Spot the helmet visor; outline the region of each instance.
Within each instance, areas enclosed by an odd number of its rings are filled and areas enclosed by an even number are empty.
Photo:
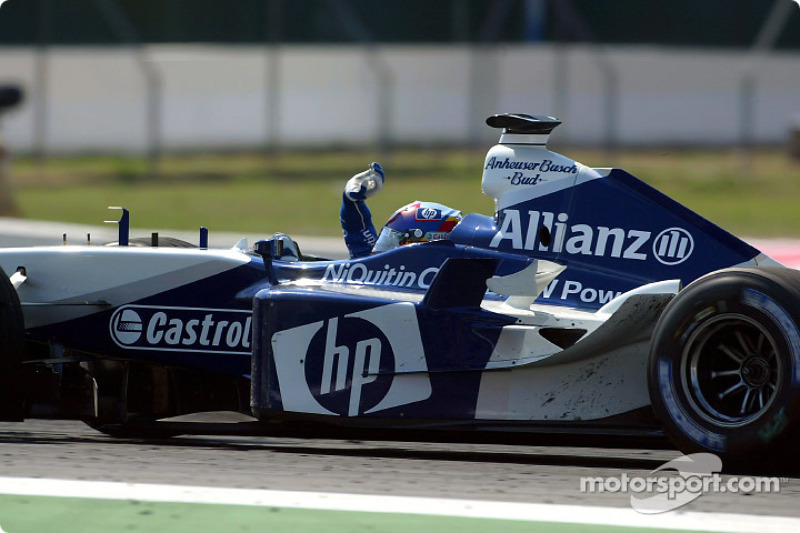
[[[378,253],[394,249],[400,246],[401,242],[405,236],[405,232],[400,231],[384,226],[372,250],[373,253]]]

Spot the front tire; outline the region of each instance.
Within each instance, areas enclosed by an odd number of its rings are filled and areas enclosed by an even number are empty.
[[[778,466],[795,468],[796,459],[788,451],[791,438],[796,435],[800,403],[800,272],[787,268],[733,268],[712,273],[692,283],[667,306],[654,330],[648,372],[651,401],[668,437],[685,453],[704,451],[718,454],[727,465],[750,467]]]
[[[24,402],[19,377],[24,345],[24,320],[19,300],[15,289],[5,272],[0,267],[0,421],[21,421],[24,417]]]

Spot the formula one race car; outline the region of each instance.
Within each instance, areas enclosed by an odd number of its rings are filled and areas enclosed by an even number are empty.
[[[552,117],[507,114],[489,117],[488,126],[503,129],[499,144],[489,150],[483,169],[482,191],[495,199],[496,215],[467,214],[446,240],[412,244],[356,260],[324,260],[302,256],[295,242],[285,235],[228,250],[208,249],[202,232],[199,246],[173,241],[141,246],[128,238],[127,213],[123,213],[118,244],[0,249],[0,380],[0,413],[5,421],[34,417],[79,419],[115,436],[203,432],[201,421],[217,420],[207,413],[236,413],[228,424],[207,424],[208,432],[258,431],[267,434],[364,436],[368,438],[626,444],[666,435],[682,451],[710,451],[730,460],[756,462],[781,456],[797,429],[800,376],[800,272],[788,269],[620,169],[593,169],[546,149],[547,136],[560,123]]]

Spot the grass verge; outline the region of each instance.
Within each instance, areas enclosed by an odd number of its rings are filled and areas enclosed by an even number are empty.
[[[133,226],[160,229],[193,229],[203,224],[215,231],[283,231],[296,234],[339,235],[338,213],[341,190],[348,177],[364,169],[370,161],[380,160],[387,172],[387,183],[382,193],[369,202],[378,224],[399,206],[414,200],[438,201],[465,211],[491,214],[494,202],[479,191],[485,150],[419,149],[394,151],[381,157],[370,151],[308,151],[267,154],[254,153],[169,155],[160,160],[157,175],[151,175],[147,160],[135,157],[86,156],[48,159],[44,163],[22,157],[9,169],[17,203],[25,218],[96,224],[107,218],[106,206],[120,204],[131,210]],[[577,149],[556,150],[593,167],[619,166],[731,232],[751,237],[800,236],[800,163],[777,150],[757,150],[748,158],[733,150],[626,150],[610,156],[600,151]]]

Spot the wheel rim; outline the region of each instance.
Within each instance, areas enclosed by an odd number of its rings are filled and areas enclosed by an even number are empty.
[[[716,316],[704,322],[692,333],[683,352],[681,376],[691,406],[703,419],[717,426],[734,427],[744,426],[763,415],[774,402],[784,370],[776,343],[771,334],[760,323],[745,315],[731,313]]]

